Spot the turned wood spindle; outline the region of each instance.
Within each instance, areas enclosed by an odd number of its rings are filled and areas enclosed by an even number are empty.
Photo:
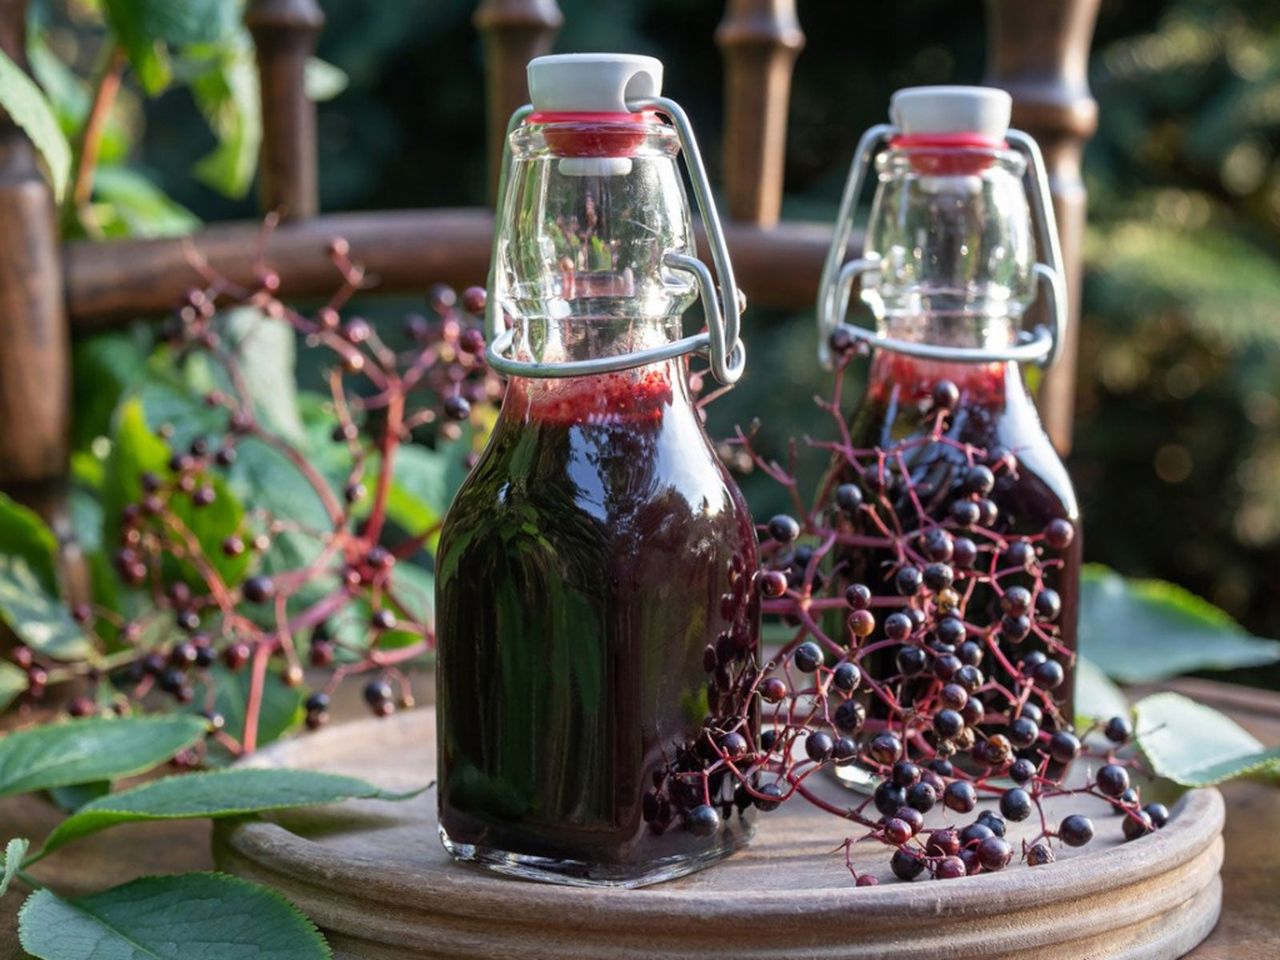
[[[985,83],[1008,90],[1013,96],[1013,125],[1035,136],[1044,153],[1066,269],[1070,324],[1056,367],[1048,373],[1040,390],[1040,408],[1046,428],[1060,451],[1066,453],[1071,445],[1079,328],[1086,193],[1081,173],[1082,153],[1097,124],[1097,105],[1090,94],[1087,71],[1089,52],[1100,0],[988,0],[988,62]]]
[[[64,569],[72,573],[78,552],[70,540],[69,522],[65,509],[65,487],[68,470],[71,397],[69,330],[63,300],[63,277],[54,198],[30,141],[4,112],[0,110],[0,233],[6,240],[0,251],[0,424],[0,489],[39,512],[50,523],[63,546]],[[25,49],[27,0],[0,0],[0,49],[23,68],[29,70]]]
[[[495,193],[507,125],[512,113],[529,100],[526,71],[527,61],[549,52],[564,18],[555,0],[481,0],[472,20],[484,39],[485,55],[489,189],[491,200]]]
[[[723,172],[729,215],[736,220],[772,227],[779,219],[782,196],[787,118],[792,74],[795,60],[805,41],[796,16],[794,0],[730,0],[715,36],[725,58],[725,119],[723,149]]]
[[[255,41],[261,86],[263,133],[260,163],[259,200],[263,211],[279,211],[286,217],[298,219],[314,216],[319,210],[315,104],[306,96],[305,69],[325,19],[316,0],[251,0],[244,19]]]

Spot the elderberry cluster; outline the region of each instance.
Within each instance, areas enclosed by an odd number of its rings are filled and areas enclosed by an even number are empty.
[[[850,351],[843,351],[834,402],[822,404],[838,425],[839,440],[809,442],[833,457],[812,508],[805,507],[791,469],[758,457],[747,434],[736,438],[739,451],[787,488],[798,509],[761,524],[761,566],[751,585],[765,612],[794,628],[792,638],[762,664],[726,643],[707,649],[710,709],[701,739],[681,752],[645,802],[670,818],[683,811],[685,827],[695,833],[711,833],[737,808],[770,811],[795,795],[865,830],[843,844],[874,840],[891,848],[890,869],[902,881],[928,875],[941,880],[1004,869],[1016,858],[1034,866],[1054,861],[1056,844],[1080,847],[1094,838],[1094,824],[1079,813],[1050,824],[1044,802],[1057,797],[1087,795],[1105,800],[1122,818],[1124,838],[1135,839],[1165,824],[1169,812],[1159,804],[1142,805],[1123,750],[1132,735],[1125,717],[1112,718],[1103,729],[1105,748],[1086,748],[1072,725],[1072,649],[1059,624],[1064,612],[1063,586],[1078,560],[1075,525],[1062,515],[1033,530],[1001,508],[998,490],[1015,487],[1021,469],[1016,452],[961,442],[949,430],[961,393],[953,383],[940,382],[922,406],[927,428],[884,447],[852,447],[839,407],[839,382]],[[809,779],[820,771],[832,771],[866,795],[852,806],[834,803]],[[1007,825],[1037,818],[1040,828],[1017,849],[1007,837]],[[846,860],[859,884],[876,883]],[[983,797],[997,801],[996,809],[978,809]]]
[[[364,282],[364,270],[350,259],[346,242],[338,238],[329,248],[342,285],[326,304],[307,315],[279,300],[280,277],[260,263],[250,287],[241,287],[195,262],[205,284],[188,292],[164,334],[178,363],[197,353],[213,361],[223,385],[204,394],[204,406],[223,415],[223,427],[177,445],[174,424],[159,425],[157,435],[169,446],[163,464],[137,474],[137,498],[120,508],[114,574],[136,597],[128,615],[104,605],[80,603],[71,611],[94,651],[85,662],[49,662],[29,647],[17,646],[11,658],[29,674],[25,703],[42,698],[50,684],[74,681],[90,689],[68,701],[75,716],[169,702],[206,711],[212,735],[234,754],[254,750],[266,682],[272,674],[288,688],[305,685],[304,663],[324,672],[304,701],[306,725],[313,730],[326,723],[332,692],[347,675],[366,674],[364,700],[379,717],[413,704],[409,686],[398,667],[434,647],[433,626],[413,614],[428,602],[406,596],[396,576],[397,564],[408,562],[437,533],[438,523],[418,531],[394,527],[388,518],[388,499],[397,448],[424,435],[429,442],[457,438],[474,405],[499,400],[502,385],[487,369],[478,317],[484,313],[484,290],[470,287],[460,298],[449,287],[435,286],[428,295],[433,316],[413,315],[405,320],[405,346],[393,350],[362,317],[342,317],[340,310]],[[263,323],[283,323],[335,359],[328,376],[333,443],[342,445],[346,470],[341,482],[317,465],[315,450],[303,449],[262,419],[246,384],[234,329],[225,321],[229,307],[256,307]],[[312,526],[248,503],[239,528],[211,541],[206,531],[219,528],[220,506],[251,443],[291,465],[297,482],[323,505],[326,523]],[[233,737],[216,711],[216,680],[221,670],[247,674],[246,726]],[[302,538],[312,546],[305,560],[289,565],[296,552],[275,550],[280,538]],[[317,582],[334,586],[319,596],[313,588]],[[366,624],[363,630],[350,628],[353,617]]]

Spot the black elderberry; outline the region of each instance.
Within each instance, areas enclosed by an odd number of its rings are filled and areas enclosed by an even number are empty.
[[[307,699],[305,703],[305,708],[308,713],[320,713],[328,710],[330,705],[330,697],[325,692],[313,692]]]
[[[905,646],[899,649],[895,659],[896,665],[903,676],[915,676],[923,672],[928,663],[928,656],[922,648],[915,646]]]
[[[966,635],[966,629],[963,621],[956,617],[948,616],[940,620],[936,629],[936,634],[940,642],[952,645],[958,645],[965,641]]]
[[[1018,716],[1008,727],[1008,738],[1014,746],[1020,748],[1026,748],[1032,746],[1037,740],[1040,732],[1038,724],[1026,716]]]
[[[955,856],[961,848],[961,843],[957,831],[950,828],[945,828],[932,831],[926,844],[926,853],[931,856]]]
[[[1055,660],[1047,660],[1035,669],[1034,674],[1035,683],[1043,689],[1050,690],[1058,688],[1065,681],[1065,673],[1062,666]]]
[[[922,813],[928,813],[937,803],[937,792],[932,784],[922,781],[907,789],[906,802],[907,806]]]
[[[713,836],[719,829],[721,820],[720,815],[711,805],[701,804],[688,811],[684,818],[684,828],[695,836],[703,838]]]
[[[1034,721],[1039,725],[1043,725],[1043,713],[1039,706],[1030,702],[1026,702],[1021,708],[1018,715],[1022,717],[1026,717]]]
[[[934,658],[933,669],[933,675],[944,682],[950,681],[963,665],[957,656],[951,653],[941,653]],[[948,686],[958,686],[949,682]]]
[[[242,587],[242,592],[245,599],[252,603],[258,604],[268,602],[274,595],[274,585],[270,578],[259,575],[251,577],[245,581]]]
[[[1028,613],[1032,605],[1032,596],[1029,590],[1021,586],[1013,586],[1006,591],[1001,601],[1002,609],[1007,613],[1014,616],[1018,616]]]
[[[1007,790],[1002,796],[1000,802],[1000,810],[1005,819],[1015,822],[1025,821],[1031,815],[1033,804],[1030,796],[1025,790],[1015,787]]]
[[[854,692],[861,683],[861,671],[857,665],[849,662],[843,662],[836,666],[832,675],[832,683],[838,689],[846,693]]]
[[[1074,760],[1079,753],[1081,746],[1079,739],[1072,733],[1065,731],[1057,731],[1050,737],[1048,748],[1050,757],[1059,764],[1067,764]]]
[[[759,689],[762,699],[769,703],[777,703],[784,699],[787,694],[787,687],[785,683],[781,678],[775,677],[771,677],[763,681],[760,685]]]
[[[378,678],[368,682],[364,688],[363,695],[367,704],[376,708],[381,704],[391,702],[394,695],[391,685],[384,679]]]
[[[1036,596],[1035,607],[1037,614],[1043,619],[1051,622],[1056,620],[1061,612],[1061,599],[1057,591],[1050,588],[1042,588]]]
[[[775,810],[782,802],[784,795],[780,786],[776,783],[770,783],[760,786],[756,792],[765,796],[763,798],[759,796],[752,798],[756,808],[764,812]]]
[[[856,758],[858,754],[858,746],[856,741],[850,736],[841,736],[835,739],[833,750],[833,757],[838,764],[842,764],[850,762]]]
[[[839,730],[848,733],[856,733],[865,724],[866,714],[865,707],[859,702],[855,700],[847,700],[836,709],[832,718],[835,725]]]
[[[1074,528],[1071,522],[1061,518],[1050,521],[1044,532],[1046,544],[1056,550],[1061,550],[1069,546],[1074,537]]]
[[[160,675],[157,682],[160,689],[165,692],[176,695],[181,691],[185,683],[185,675],[180,669],[172,668],[163,671]]]
[[[954,580],[954,572],[948,564],[942,563],[931,563],[923,570],[923,582],[928,589],[935,592],[939,592],[950,588]]]
[[[466,399],[458,395],[446,397],[443,404],[444,415],[451,420],[458,421],[466,420],[470,416],[471,406]]]
[[[974,566],[977,556],[977,548],[975,543],[967,537],[956,537],[953,542],[953,553],[951,561],[955,569],[968,570]]]
[[[900,787],[908,788],[920,782],[921,772],[913,762],[903,760],[894,764],[891,774],[893,782]]]
[[[817,669],[823,658],[821,649],[814,641],[805,641],[793,652],[793,661],[796,667],[803,672],[810,673]]]
[[[394,613],[390,609],[383,608],[374,612],[371,618],[371,624],[375,630],[393,630],[397,624],[397,619]]]
[[[848,627],[855,637],[866,638],[875,630],[876,623],[874,615],[868,610],[853,610],[848,619]]]
[[[252,654],[252,649],[249,644],[242,641],[236,641],[227,646],[223,653],[223,661],[227,668],[234,672],[243,668]]]
[[[855,583],[846,588],[845,598],[850,607],[856,610],[865,610],[871,605],[872,593],[865,584]]]
[[[210,643],[205,640],[195,644],[195,654],[194,665],[200,668],[207,668],[212,666],[216,658],[216,652]]]
[[[990,468],[979,464],[967,468],[962,478],[962,488],[965,493],[985,497],[991,492],[995,484],[995,477]]]
[[[890,639],[903,642],[912,632],[913,626],[911,618],[902,612],[895,612],[886,617],[884,621],[884,633]]]
[[[1067,845],[1073,847],[1081,847],[1091,841],[1094,835],[1094,827],[1090,819],[1081,815],[1070,815],[1061,822],[1058,832],[1060,839]]]
[[[1021,570],[1026,569],[1032,564],[1035,558],[1035,552],[1033,548],[1026,540],[1015,540],[1009,544],[1002,561],[1003,565]]]
[[[746,738],[736,731],[732,731],[723,735],[719,741],[719,747],[730,760],[738,760],[747,754],[749,747]]]
[[[893,873],[901,880],[910,881],[918,877],[925,868],[925,861],[917,854],[905,848],[900,847],[895,851],[890,864]]]
[[[960,829],[959,838],[963,846],[973,846],[985,839],[995,836],[994,831],[985,823],[979,821]]]
[[[999,835],[982,840],[977,847],[977,859],[985,871],[999,871],[1008,865],[1012,857],[1013,850],[1011,845]]]
[[[954,768],[952,764],[948,759],[941,757],[936,757],[931,761],[930,766],[931,771],[938,777],[943,778],[948,778],[954,776]],[[937,785],[937,789],[941,789],[941,785]]]
[[[982,663],[984,656],[984,652],[981,645],[975,641],[965,641],[958,646],[957,651],[957,655],[963,664],[976,667]]]
[[[780,514],[773,517],[767,525],[768,534],[775,541],[785,544],[790,543],[800,535],[800,527],[797,521],[789,515]]]
[[[923,829],[924,823],[924,814],[908,805],[900,808],[895,814],[895,818],[907,824],[911,831],[912,836],[916,835]]]
[[[831,758],[834,748],[834,743],[832,737],[824,731],[815,731],[808,734],[805,741],[805,750],[808,758],[816,762],[821,762]]]
[[[957,683],[948,683],[943,686],[939,692],[939,700],[944,708],[953,711],[961,711],[967,705],[969,698],[967,691]]]
[[[189,633],[193,633],[199,630],[201,622],[199,614],[195,611],[189,608],[178,611],[175,616],[175,620],[180,628]]]
[[[944,806],[959,813],[969,813],[976,807],[977,801],[976,789],[967,781],[953,781],[946,786],[943,792],[943,802]]]
[[[835,492],[835,500],[838,507],[845,513],[851,515],[855,514],[863,504],[863,492],[856,484],[847,483],[838,486]]]
[[[1127,841],[1136,839],[1154,831],[1155,827],[1148,813],[1144,809],[1134,813],[1129,813],[1125,816],[1122,827],[1123,835]]]
[[[788,579],[785,573],[778,571],[764,571],[759,574],[757,582],[760,588],[762,595],[768,598],[777,598],[784,595],[788,587]]]
[[[1004,837],[1007,831],[1007,827],[1004,818],[999,814],[991,810],[984,810],[978,817],[977,822],[987,827],[996,837]]]
[[[956,384],[949,380],[941,380],[932,388],[931,397],[934,406],[941,410],[952,410],[960,401],[960,392]]]
[[[906,805],[906,791],[901,787],[895,784],[890,780],[886,780],[878,784],[873,794],[874,803],[878,811],[887,818],[893,816],[900,807]]]
[[[921,572],[917,567],[907,566],[900,569],[895,576],[895,586],[899,594],[905,596],[915,596],[919,591],[924,581]]]
[[[872,739],[867,751],[876,762],[887,766],[897,761],[902,753],[902,744],[898,737],[890,733],[883,733]]]
[[[1109,719],[1104,729],[1104,733],[1107,739],[1114,743],[1122,744],[1128,741],[1132,734],[1132,728],[1127,718],[1122,716],[1116,716]]]
[[[935,877],[940,880],[955,879],[965,876],[967,872],[964,861],[956,856],[948,856],[939,861],[935,868]]]
[[[1158,829],[1162,828],[1167,824],[1170,815],[1166,805],[1159,803],[1151,803],[1142,808],[1144,812],[1154,827]]]
[[[1037,772],[1037,767],[1031,760],[1024,758],[1020,758],[1011,765],[1008,775],[1015,783],[1024,784],[1032,780],[1035,776]]]
[[[936,562],[946,562],[952,557],[954,549],[954,542],[951,534],[940,528],[933,528],[927,532],[921,540],[921,550],[929,560]]]
[[[976,694],[986,681],[982,673],[977,667],[966,664],[956,672],[955,681],[965,688],[969,694]]]
[[[956,737],[965,726],[962,715],[956,710],[945,708],[935,714],[933,720],[933,728],[939,737],[946,740]]]
[[[958,526],[966,528],[974,525],[979,521],[981,512],[979,506],[973,500],[956,500],[951,507],[951,517]]]
[[[1130,806],[1140,803],[1140,795],[1137,789],[1131,787],[1122,793],[1118,799],[1123,803]]]
[[[773,729],[762,731],[759,738],[760,748],[766,754],[772,752],[778,741],[778,735],[777,731]]]
[[[884,824],[883,831],[886,840],[895,845],[902,845],[911,839],[912,833],[909,823],[895,817],[890,817]]]
[[[1021,643],[1031,633],[1031,621],[1026,615],[1006,615],[1001,618],[1001,635],[1011,643]]]
[[[1106,764],[1098,770],[1095,778],[1098,790],[1104,795],[1110,797],[1119,797],[1129,788],[1130,784],[1129,774],[1125,768],[1116,764]]]

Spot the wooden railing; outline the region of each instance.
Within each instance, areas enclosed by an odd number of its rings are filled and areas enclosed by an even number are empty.
[[[63,529],[61,508],[70,426],[69,339],[168,311],[191,282],[186,245],[190,244],[228,277],[248,279],[258,223],[213,224],[189,238],[58,243],[53,201],[26,136],[0,114],[0,287],[0,486],[39,509]],[[419,291],[429,282],[471,283],[486,274],[492,218],[486,209],[448,209],[319,215],[314,105],[305,96],[302,71],[324,21],[316,0],[249,0],[246,19],[257,46],[264,122],[260,185],[262,208],[282,211],[288,220],[270,238],[266,256],[284,279],[286,297],[326,292],[332,281],[326,246],[333,236],[344,236],[385,292]],[[729,245],[749,304],[811,309],[831,225],[780,221],[789,81],[804,40],[792,0],[729,0],[715,38],[725,57],[724,184]],[[1098,0],[988,0],[989,52],[986,82],[1009,89],[1015,98],[1015,123],[1036,136],[1044,147],[1073,293],[1078,293],[1085,196],[1080,174],[1080,154],[1096,123],[1096,107],[1087,90],[1086,65]],[[527,98],[523,68],[530,57],[550,49],[563,18],[554,0],[481,0],[474,21],[485,42],[491,171],[508,115]],[[1047,381],[1041,400],[1047,424],[1062,450],[1070,444],[1078,302],[1072,298],[1072,330],[1062,360]],[[26,0],[0,0],[0,48],[23,64]]]

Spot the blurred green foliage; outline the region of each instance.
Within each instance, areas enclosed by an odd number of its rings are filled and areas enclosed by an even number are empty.
[[[1085,173],[1091,195],[1077,437],[1071,464],[1085,505],[1088,554],[1127,573],[1171,579],[1223,606],[1258,634],[1280,636],[1280,327],[1271,316],[1280,295],[1277,243],[1280,215],[1280,4],[1274,0],[1102,0],[1090,78],[1101,107],[1100,130],[1088,149]],[[484,201],[482,50],[471,23],[472,0],[320,0],[328,19],[318,54],[346,73],[346,90],[320,106],[321,190],[326,210],[472,204]],[[797,64],[788,137],[786,216],[828,220],[860,130],[883,117],[890,92],[906,84],[979,81],[984,47],[981,0],[915,0],[875,5],[799,0],[799,16],[809,41]],[[123,232],[186,228],[189,211],[203,219],[254,215],[235,162],[217,160],[239,128],[206,102],[236,103],[233,78],[192,83],[188,72],[174,71],[175,82],[151,98],[133,77],[109,127],[98,193],[138,201],[114,203]],[[724,9],[720,0],[562,0],[566,21],[557,50],[624,49],[659,55],[667,63],[667,89],[689,109],[715,177],[719,149],[722,66],[710,37]],[[755,416],[764,419],[764,445],[780,456],[784,437],[818,429],[810,397],[826,385],[816,366],[811,318],[752,311],[747,328],[752,360],[745,384],[713,410],[712,424],[721,434]],[[96,58],[92,0],[44,0],[44,42],[82,77]],[[66,88],[63,110],[74,111],[85,90],[36,62],[42,84]],[[773,490],[747,477],[748,494],[767,512]],[[204,62],[235,63],[234,43]]]

